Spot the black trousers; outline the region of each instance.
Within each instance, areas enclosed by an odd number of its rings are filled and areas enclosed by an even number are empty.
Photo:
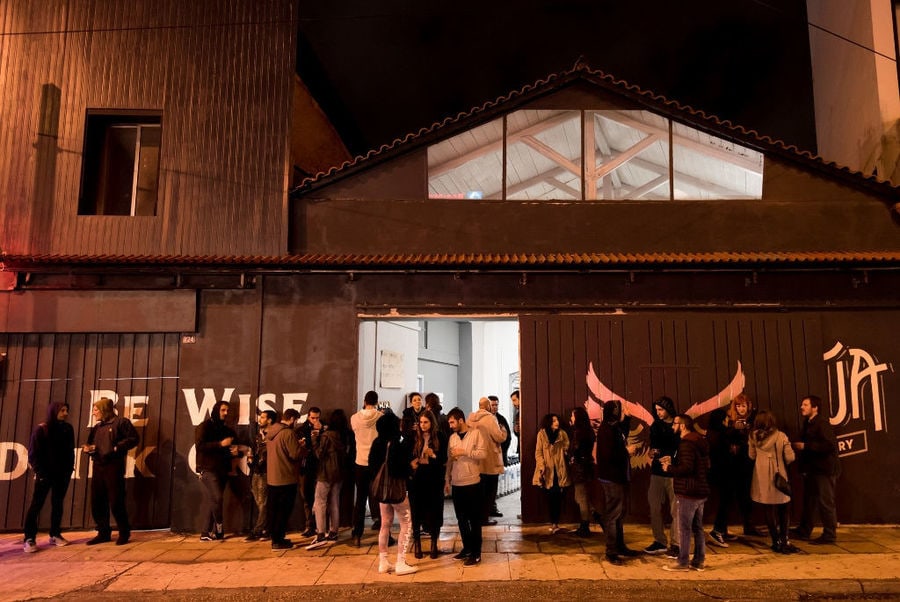
[[[25,539],[35,539],[38,531],[38,520],[47,496],[51,494],[50,536],[56,536],[61,534],[61,521],[63,509],[63,503],[70,481],[70,474],[54,475],[44,478],[36,477],[35,485],[31,503],[27,512],[24,527],[24,533]]]
[[[125,465],[123,460],[122,462],[105,465],[94,464],[91,484],[92,502],[92,514],[99,534],[109,537],[111,533],[110,518],[110,509],[115,519],[120,536],[130,535],[130,524],[126,508],[125,489]]]
[[[477,483],[472,485],[452,487],[452,499],[462,542],[463,550],[476,557],[481,557],[482,541],[482,525],[485,517],[484,513],[483,490],[481,483]]]
[[[214,533],[218,531],[217,526],[223,525],[224,519],[223,503],[225,488],[227,484],[227,475],[222,475],[210,470],[205,470],[201,472],[200,479],[204,489],[204,495],[206,510],[206,522],[204,528],[206,533]]]
[[[623,524],[626,506],[626,488],[623,484],[602,481],[601,485],[605,499],[605,508],[602,519],[604,532],[606,540],[606,554],[613,555],[621,553],[625,551]]]
[[[368,466],[362,466],[355,463],[354,468],[355,496],[355,501],[352,520],[352,537],[362,536],[364,529],[366,509],[367,500],[373,518],[378,517],[380,520],[380,508],[378,504],[371,495],[370,490],[372,475]]]
[[[480,476],[484,494],[483,505],[484,503],[484,515],[485,521],[491,515],[489,514],[497,509],[496,503],[499,481],[499,475],[485,474],[481,474]]]
[[[803,511],[799,529],[807,535],[811,533],[814,523],[814,517],[817,509],[823,525],[822,537],[835,540],[837,525],[835,495],[837,476],[806,474],[803,477]]]
[[[273,544],[283,542],[285,538],[288,522],[293,510],[298,491],[297,483],[279,486],[267,485],[267,500],[269,516],[269,530]]]

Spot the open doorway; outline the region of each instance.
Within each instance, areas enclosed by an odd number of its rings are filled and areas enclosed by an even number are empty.
[[[390,407],[398,416],[408,406],[410,393],[437,393],[445,414],[455,407],[462,409],[466,415],[477,409],[480,397],[496,396],[498,400],[497,414],[504,417],[512,430],[515,412],[510,395],[519,388],[520,361],[519,348],[519,324],[517,318],[439,318],[365,319],[360,323],[358,398],[362,398],[367,390],[377,390],[382,407]],[[509,467],[499,479],[497,505],[502,517],[494,517],[501,524],[519,523],[521,514],[521,478],[518,437],[512,434],[508,451]]]

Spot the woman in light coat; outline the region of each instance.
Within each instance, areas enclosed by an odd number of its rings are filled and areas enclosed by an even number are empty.
[[[773,551],[787,554],[797,550],[788,540],[787,534],[788,522],[788,506],[791,498],[777,489],[774,482],[776,473],[788,479],[788,465],[794,461],[795,455],[786,435],[778,429],[773,414],[763,410],[757,414],[748,441],[749,445],[748,452],[750,459],[755,460],[751,483],[751,498],[763,507],[772,542]]]
[[[543,418],[541,428],[538,433],[535,454],[536,464],[533,479],[533,484],[540,487],[546,492],[551,522],[550,533],[554,534],[560,531],[559,524],[565,487],[569,486],[570,482],[566,464],[566,453],[569,447],[569,438],[565,431],[560,429],[560,419],[558,415],[550,413]]]

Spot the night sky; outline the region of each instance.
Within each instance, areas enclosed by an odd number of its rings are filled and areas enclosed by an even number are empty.
[[[345,0],[334,3],[299,0],[298,72],[353,154],[360,154],[554,73],[571,68],[580,56],[593,68],[699,109],[809,150],[816,150],[805,0],[661,0],[459,1]]]

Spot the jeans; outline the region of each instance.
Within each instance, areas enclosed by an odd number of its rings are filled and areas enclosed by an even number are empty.
[[[251,477],[251,490],[258,512],[258,516],[252,531],[255,535],[260,535],[267,531],[268,527],[267,504],[267,490],[266,475],[254,473]]]
[[[339,527],[340,519],[340,497],[342,485],[341,481],[331,483],[323,481],[316,482],[314,511],[316,519],[317,533],[322,534],[329,532],[337,532]]]
[[[35,539],[37,534],[39,516],[49,492],[51,496],[51,512],[49,536],[57,536],[61,534],[61,522],[63,510],[63,501],[70,483],[70,474],[54,475],[44,478],[36,477],[32,500],[27,512],[24,528],[25,539]]]
[[[455,513],[458,523],[463,550],[467,552],[474,557],[480,557],[482,546],[482,524],[485,518],[483,514],[484,510],[483,493],[481,482],[472,485],[458,486],[452,486],[452,496]]]
[[[655,541],[664,545],[674,545],[679,541],[676,502],[674,491],[673,478],[656,475],[651,475],[648,491],[648,500],[650,511],[652,532]],[[672,522],[669,538],[667,539],[664,525],[662,509],[663,504],[669,505]]]
[[[689,565],[689,560],[691,538],[693,534],[694,546],[694,553],[690,563],[694,566],[702,566],[705,561],[705,534],[703,528],[703,514],[706,498],[698,499],[677,496],[677,510],[679,526],[680,545],[678,562],[679,566],[685,567]]]
[[[803,512],[799,528],[804,534],[809,535],[813,529],[815,511],[818,509],[823,526],[822,537],[828,539],[836,539],[837,520],[836,516],[835,489],[837,476],[806,474],[803,476],[804,494]]]
[[[304,529],[316,528],[315,509],[315,498],[317,485],[316,470],[312,466],[308,465],[306,469],[306,473],[300,476],[300,489],[303,500],[304,520]]]
[[[204,529],[205,533],[215,533],[222,530],[224,521],[223,512],[223,506],[224,492],[227,482],[227,475],[221,475],[209,470],[203,470],[200,475],[200,480],[203,485],[207,519]]]
[[[623,520],[625,512],[625,493],[626,489],[623,484],[601,481],[601,485],[605,499],[605,507],[602,518],[604,532],[606,540],[606,555],[616,555],[625,550],[623,526]]]

